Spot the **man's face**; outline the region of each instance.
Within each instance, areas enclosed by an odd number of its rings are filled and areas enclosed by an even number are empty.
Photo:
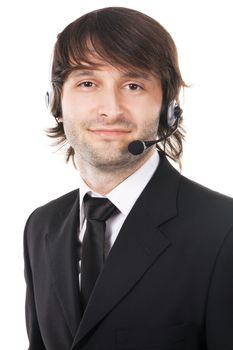
[[[144,140],[152,140],[156,137],[162,100],[162,90],[160,80],[149,74],[141,71],[133,70],[121,70],[100,61],[101,66],[94,69],[85,69],[73,71],[68,77],[63,86],[62,95],[62,119],[66,136],[69,142],[74,149],[77,162],[81,161],[90,165],[100,168],[113,169],[121,168],[139,160],[146,156],[146,152],[138,156],[131,155],[128,151],[128,145],[131,141],[139,139]]]

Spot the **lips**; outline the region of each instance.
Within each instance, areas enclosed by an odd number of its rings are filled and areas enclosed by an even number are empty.
[[[101,128],[99,129],[92,129],[88,130],[95,134],[99,135],[103,134],[101,135],[121,135],[130,133],[130,131],[123,129],[116,128],[108,129]]]

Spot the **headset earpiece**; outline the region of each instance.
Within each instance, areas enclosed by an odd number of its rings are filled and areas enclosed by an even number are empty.
[[[50,93],[48,90],[45,95],[45,100],[46,108],[48,108],[49,110],[50,102]]]
[[[50,114],[51,112],[54,101],[54,95],[53,88],[50,88],[50,90],[46,92],[45,97],[45,101],[47,109],[48,108]]]
[[[181,109],[179,105],[178,105],[176,101],[172,101],[169,105],[167,111],[167,127],[170,128],[174,126],[175,126],[177,121],[180,116]]]

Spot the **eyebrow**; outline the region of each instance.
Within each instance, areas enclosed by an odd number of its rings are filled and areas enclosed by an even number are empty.
[[[151,76],[149,73],[142,71],[134,71],[136,72],[130,71],[126,71],[125,73],[124,71],[122,77],[125,78],[138,79],[151,80]],[[90,76],[94,76],[96,75],[95,72],[99,71],[96,67],[93,69],[84,69],[86,70],[80,69],[75,70],[69,75],[72,77],[77,77],[89,75]]]
[[[82,70],[76,69],[78,70],[73,70],[75,71],[71,72],[70,76],[75,77],[83,76],[88,75],[95,75],[94,70],[88,69],[90,70]]]
[[[148,73],[141,71],[134,71],[136,72],[130,71],[128,71],[124,73],[123,76],[124,77],[126,78],[139,79],[151,80],[151,75]]]

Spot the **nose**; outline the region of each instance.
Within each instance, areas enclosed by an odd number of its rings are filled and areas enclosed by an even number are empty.
[[[110,88],[112,89],[105,89],[99,97],[100,98],[99,103],[99,112],[98,110],[99,116],[100,116],[111,119],[119,118],[122,115],[123,111],[122,103],[123,103],[121,95],[119,91],[115,88]]]

